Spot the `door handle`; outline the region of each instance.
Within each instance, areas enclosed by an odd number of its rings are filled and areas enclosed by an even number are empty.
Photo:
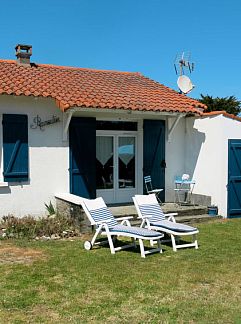
[[[164,159],[160,162],[162,163],[160,164],[162,168],[166,168],[166,161]]]

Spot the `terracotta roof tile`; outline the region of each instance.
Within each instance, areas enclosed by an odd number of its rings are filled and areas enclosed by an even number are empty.
[[[10,94],[17,95],[49,97],[55,99],[57,105],[61,110],[65,111],[71,107],[108,108],[147,111],[154,111],[177,112],[200,114],[207,107],[196,100],[192,99],[173,90],[138,73],[98,70],[57,66],[40,64],[33,64],[27,67],[19,65],[15,61],[5,60],[0,60],[0,94]]]
[[[213,112],[208,112],[203,114],[203,117],[211,117],[213,116],[222,115],[228,118],[236,120],[241,122],[241,117],[231,114],[230,114],[225,111],[211,111]]]

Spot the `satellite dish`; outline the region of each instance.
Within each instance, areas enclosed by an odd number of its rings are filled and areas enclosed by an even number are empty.
[[[177,84],[182,93],[186,94],[190,92],[194,87],[194,86],[191,81],[190,78],[185,75],[182,75],[178,77]]]

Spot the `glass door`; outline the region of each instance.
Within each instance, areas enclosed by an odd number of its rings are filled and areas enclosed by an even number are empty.
[[[97,135],[96,144],[96,160],[97,196],[102,196],[107,203],[118,203],[131,202],[133,194],[136,194],[136,136],[122,135],[122,132],[116,132],[112,135]]]

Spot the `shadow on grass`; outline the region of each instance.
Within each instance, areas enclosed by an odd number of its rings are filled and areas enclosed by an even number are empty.
[[[100,244],[98,245],[94,245],[93,249],[97,250],[95,249],[104,248],[109,249],[109,244],[106,238],[101,238],[96,241]],[[119,247],[123,247],[128,244],[130,244],[132,243],[131,239],[130,241],[126,240],[121,240],[117,238],[113,241],[113,243],[115,248]],[[140,254],[140,248],[138,242],[138,238],[136,241],[136,247],[129,247],[123,250],[129,251],[133,253],[137,253]],[[157,244],[156,244],[152,247],[149,242],[145,244],[145,240],[142,241],[144,241],[144,245],[145,251],[147,251],[152,250],[152,249],[157,247]],[[161,245],[162,251],[164,252],[166,251],[162,243]],[[120,251],[119,251],[117,252],[122,252]]]
[[[171,236],[165,235],[162,242],[162,239],[161,241],[161,245],[162,251],[163,253],[174,250],[173,249],[172,243],[170,237]],[[93,249],[95,250],[101,248],[109,249],[109,245],[108,241],[106,237],[99,237],[96,242],[100,243],[98,244],[100,245],[94,245]],[[131,240],[127,240],[126,238],[121,239],[117,238],[112,240],[115,248],[120,247],[122,247],[128,244],[131,244]],[[136,248],[134,247],[129,247],[123,250],[129,251],[132,253],[140,253],[140,249],[138,239],[136,239]],[[143,239],[145,251],[152,250],[152,249],[157,247],[157,243],[152,247],[149,242],[150,241],[144,240]],[[187,244],[191,243],[191,240],[184,240],[180,238],[179,239],[177,243],[182,245],[183,244]],[[177,250],[184,249],[194,249],[193,245],[190,247],[180,248]],[[198,247],[200,248],[200,243],[198,243]],[[117,251],[120,252],[122,251]]]

